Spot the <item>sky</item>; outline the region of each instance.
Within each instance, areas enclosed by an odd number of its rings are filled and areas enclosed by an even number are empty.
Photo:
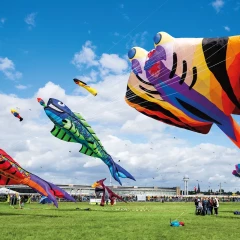
[[[188,0],[182,1],[173,0],[153,1],[91,1],[22,1],[2,0],[0,11],[0,146],[26,169],[49,181],[59,184],[89,184],[106,177],[109,184],[110,179],[108,167],[99,159],[91,158],[79,153],[81,144],[67,143],[54,138],[50,133],[53,126],[36,100],[39,96],[47,102],[49,98],[59,99],[74,111],[81,113],[94,129],[108,153],[136,178],[136,182],[126,179],[122,180],[124,186],[146,186],[183,187],[183,177],[186,173],[189,177],[189,189],[192,190],[199,182],[202,190],[212,189],[217,190],[221,181],[223,190],[239,191],[239,180],[230,174],[240,158],[239,149],[214,125],[209,134],[203,135],[169,126],[140,114],[134,109],[128,106],[124,99],[130,70],[127,54],[128,50],[135,46],[142,47],[149,51],[153,48],[153,36],[160,31],[164,31],[175,37],[214,37],[238,35],[239,29],[240,1],[235,0],[195,1]],[[95,98],[72,81],[74,77],[78,77],[99,91]],[[10,114],[10,108],[17,108],[24,119],[21,123]],[[233,116],[239,122],[240,118]],[[113,184],[118,185],[113,179]]]

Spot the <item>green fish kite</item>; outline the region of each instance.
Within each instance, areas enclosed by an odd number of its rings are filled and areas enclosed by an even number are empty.
[[[94,157],[99,158],[108,166],[112,176],[118,182],[122,185],[119,177],[124,178],[129,178],[135,181],[135,178],[129,173],[119,165],[113,161],[112,157],[107,153],[100,141],[92,129],[88,124],[84,118],[78,113],[73,113],[65,104],[60,101],[56,99],[50,98],[47,104],[47,106],[41,98],[37,98],[38,102],[43,106],[46,114],[49,118],[55,125],[51,132],[53,136],[64,141],[78,143],[82,144],[82,148],[80,150],[81,153]]]

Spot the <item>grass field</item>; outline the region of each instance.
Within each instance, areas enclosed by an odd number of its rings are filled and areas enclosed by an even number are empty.
[[[92,240],[136,240],[158,240],[205,239],[212,240],[216,239],[220,240],[225,239],[239,239],[239,232],[240,216],[234,215],[232,211],[240,210],[240,203],[220,203],[219,216],[196,216],[194,213],[194,203],[118,203],[114,206],[107,206],[103,207],[90,205],[87,203],[59,203],[59,210],[51,205],[42,205],[35,203],[25,205],[24,209],[15,209],[4,203],[0,203],[0,240],[35,240],[39,239],[44,240],[77,240],[81,239]],[[169,227],[169,219],[184,221],[186,225],[183,227]],[[90,207],[89,211],[83,210]]]

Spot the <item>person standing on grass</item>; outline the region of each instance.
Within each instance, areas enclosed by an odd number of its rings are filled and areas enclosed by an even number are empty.
[[[206,198],[203,198],[202,203],[203,208],[202,215],[205,216],[207,212],[207,202]]]
[[[208,199],[207,206],[207,212],[212,215],[213,215],[213,199],[209,197]]]
[[[214,200],[214,205],[213,203],[214,210],[216,217],[218,214],[219,202],[217,198],[217,196]]]

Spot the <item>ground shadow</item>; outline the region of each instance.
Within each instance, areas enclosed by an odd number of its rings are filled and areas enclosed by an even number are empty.
[[[3,216],[29,216],[40,217],[55,218],[61,217],[63,216],[48,215],[33,214],[16,213],[0,213],[0,217]]]
[[[238,218],[237,215],[233,215],[235,216],[217,216],[217,218],[221,218],[230,219],[240,220],[239,216]]]

